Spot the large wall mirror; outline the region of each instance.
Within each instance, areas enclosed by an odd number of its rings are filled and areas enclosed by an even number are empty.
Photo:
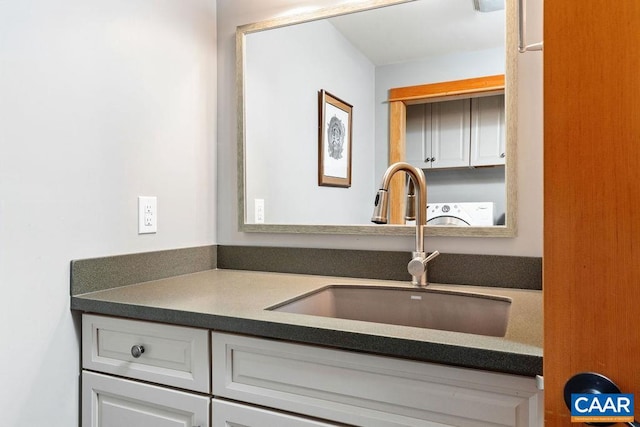
[[[424,234],[442,236],[510,237],[515,235],[516,201],[516,82],[516,46],[514,36],[517,20],[513,0],[443,0],[348,2],[347,5],[240,26],[237,31],[238,108],[239,230],[249,232],[361,234],[414,234],[415,226],[400,219],[390,226],[370,223],[374,200],[382,175],[391,161],[404,160],[424,169],[427,180],[428,204],[433,213]],[[326,93],[349,106],[349,115],[340,110],[341,127],[334,129],[342,139],[344,149],[338,156],[340,166],[349,167],[349,184],[319,186],[319,139],[331,132],[318,132],[332,114],[332,104],[322,112]],[[391,109],[399,100],[393,97],[416,88],[437,88],[444,84],[445,91],[434,96],[402,98],[401,149],[395,139],[398,132]],[[469,163],[479,149],[473,145],[483,134],[493,141],[486,144],[488,152],[499,150],[497,162]],[[450,90],[456,83],[487,81],[501,81],[503,85],[488,91]],[[440,159],[467,155],[466,164],[439,162]],[[437,144],[446,137],[456,139],[458,146],[449,149]],[[434,221],[439,214],[434,209],[454,220]]]

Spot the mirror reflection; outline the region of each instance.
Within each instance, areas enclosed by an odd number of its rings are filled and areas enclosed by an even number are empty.
[[[239,79],[239,153],[241,161],[240,204],[240,229],[246,231],[369,233],[390,232],[412,233],[411,223],[392,213],[394,227],[371,224],[372,203],[386,167],[395,161],[405,161],[426,171],[430,220],[427,234],[452,235],[513,235],[513,200],[509,200],[513,169],[508,160],[513,145],[505,99],[505,77],[509,62],[505,54],[505,12],[499,0],[416,0],[360,11],[352,5],[307,15],[248,25],[238,29]],[[319,185],[322,106],[318,94],[326,92],[351,106],[348,140],[349,186]],[[502,78],[502,87],[490,91],[434,92],[409,96],[402,92],[452,82],[466,82],[491,77]],[[392,198],[401,210],[405,189],[400,188]],[[399,116],[391,110],[399,102],[403,107]],[[477,159],[491,154],[490,161]]]

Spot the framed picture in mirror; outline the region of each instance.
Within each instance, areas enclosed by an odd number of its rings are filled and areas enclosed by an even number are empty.
[[[324,90],[319,90],[319,130],[318,185],[325,186],[343,187],[347,188],[351,186],[351,167],[352,161],[351,157],[352,149],[352,114],[353,106],[340,99]]]

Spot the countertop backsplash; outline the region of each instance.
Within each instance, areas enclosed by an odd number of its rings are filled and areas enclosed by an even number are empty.
[[[71,296],[143,282],[213,269],[243,270],[404,281],[411,279],[406,267],[410,259],[410,251],[374,251],[331,249],[212,245],[207,246],[76,260],[71,262]],[[536,290],[542,290],[542,258],[533,257],[460,254],[443,253],[428,264],[428,282]]]

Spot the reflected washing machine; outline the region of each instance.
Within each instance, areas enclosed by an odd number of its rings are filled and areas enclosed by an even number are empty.
[[[461,226],[465,227],[474,226],[494,226],[494,220],[493,216],[494,206],[494,202],[457,202],[453,203],[435,203],[427,205],[427,225]]]

